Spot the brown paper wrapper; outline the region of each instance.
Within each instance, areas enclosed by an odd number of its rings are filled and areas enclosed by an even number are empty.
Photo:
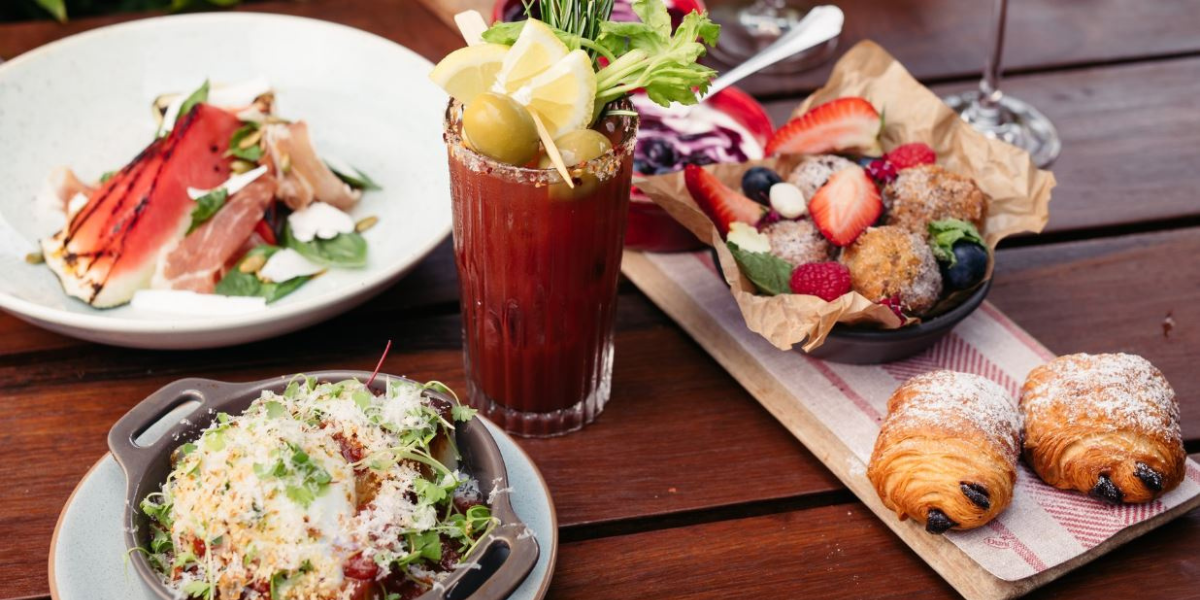
[[[877,44],[864,40],[847,52],[836,64],[828,82],[797,107],[792,116],[799,116],[812,107],[845,96],[862,96],[884,114],[884,129],[881,140],[885,150],[910,142],[925,142],[937,152],[939,164],[954,172],[972,177],[989,200],[983,235],[992,251],[1001,239],[1020,232],[1040,232],[1048,221],[1051,190],[1055,184],[1053,173],[1037,169],[1027,152],[974,131],[929,90],[914,79],[903,66]],[[784,351],[800,343],[806,352],[818,348],[836,323],[896,328],[904,324],[889,309],[853,292],[831,302],[812,296],[794,295],[760,296],[753,284],[742,274],[714,224],[691,199],[681,172],[635,179],[634,185],[702,240],[716,249],[725,277],[748,327]],[[796,161],[795,157],[778,157],[738,164],[719,164],[705,167],[728,186],[738,190],[743,172],[756,164],[771,167],[784,175]]]

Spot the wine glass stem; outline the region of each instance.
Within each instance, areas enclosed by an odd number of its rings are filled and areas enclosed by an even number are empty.
[[[1003,51],[1006,24],[1007,0],[996,0],[995,7],[992,51],[986,63],[980,86],[981,92],[979,102],[984,109],[994,109],[1000,98],[999,86],[1000,82],[1000,67]]]

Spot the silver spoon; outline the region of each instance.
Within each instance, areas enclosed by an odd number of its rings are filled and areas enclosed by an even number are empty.
[[[759,53],[713,80],[707,92],[700,100],[700,103],[710,98],[716,93],[757,72],[784,59],[827,42],[840,34],[845,20],[843,11],[835,5],[823,5],[812,8],[805,17],[785,34]]]

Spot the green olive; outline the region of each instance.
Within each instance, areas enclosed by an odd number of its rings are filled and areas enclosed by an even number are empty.
[[[572,166],[592,160],[606,154],[612,150],[612,145],[609,139],[600,132],[590,129],[581,129],[566,133],[554,141],[567,167]]]
[[[472,149],[496,160],[513,165],[525,165],[535,158],[539,150],[539,139],[535,123],[527,110],[510,97],[490,92],[478,95],[465,109],[463,115],[463,134]]]

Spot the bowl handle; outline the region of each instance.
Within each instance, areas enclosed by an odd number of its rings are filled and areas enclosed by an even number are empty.
[[[161,388],[147,397],[127,413],[111,428],[108,438],[109,449],[126,474],[143,471],[157,453],[149,451],[157,445],[164,442],[165,434],[153,443],[145,446],[139,445],[135,440],[157,422],[182,404],[192,401],[200,402],[190,414],[195,414],[208,408],[212,394],[230,384],[195,377],[176,381]]]
[[[494,598],[508,598],[526,578],[537,562],[540,550],[538,542],[524,523],[509,523],[498,528],[490,534],[486,547],[479,549],[479,559],[482,569],[491,569],[478,575],[483,581],[467,595],[460,589],[465,580],[461,580],[454,586],[444,591],[438,596],[439,600],[464,600],[471,597]],[[497,565],[485,559],[495,546],[501,544],[509,547],[509,554],[503,562]]]

